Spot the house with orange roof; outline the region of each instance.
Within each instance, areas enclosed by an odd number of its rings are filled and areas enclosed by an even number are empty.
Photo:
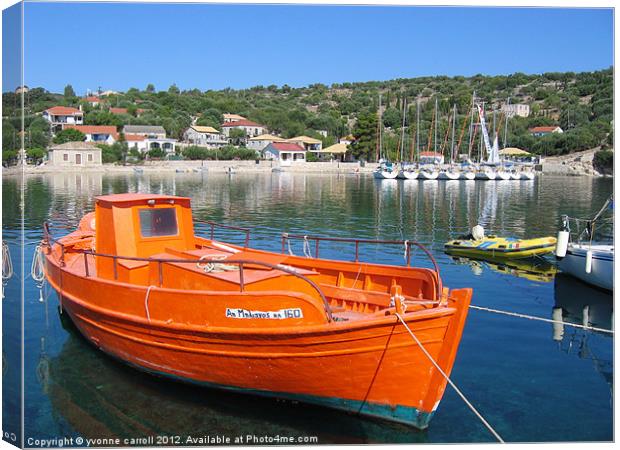
[[[83,133],[86,137],[85,141],[87,142],[104,143],[110,145],[114,143],[117,139],[117,131],[115,126],[87,125],[66,125],[64,129],[75,129]]]
[[[224,113],[223,115],[223,119],[224,123],[235,122],[243,120],[247,120],[246,118],[237,114]]]
[[[531,128],[528,130],[532,136],[537,137],[541,137],[547,135],[551,133],[563,133],[563,131],[561,127],[557,126],[538,126],[540,127],[535,127]]]
[[[295,143],[289,142],[272,142],[262,150],[262,156],[266,159],[280,162],[280,166],[289,166],[293,163],[300,162],[305,162],[306,158],[306,150],[301,146]]]
[[[102,101],[99,97],[95,96],[88,96],[84,98],[84,101],[90,105],[90,106],[95,107],[99,105]]]
[[[267,127],[264,126],[246,119],[229,122],[222,123],[222,132],[227,138],[230,137],[230,131],[233,129],[240,129],[244,131],[247,139],[249,138],[263,134],[267,132]]]
[[[53,132],[57,132],[63,129],[67,125],[82,125],[84,116],[82,110],[77,108],[62,106],[55,106],[46,110],[42,113],[42,117],[49,122]]]

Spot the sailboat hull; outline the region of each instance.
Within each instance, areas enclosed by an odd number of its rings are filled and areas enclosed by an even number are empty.
[[[410,180],[414,180],[418,179],[419,175],[419,172],[415,170],[401,170],[398,176],[399,179]]]
[[[535,178],[535,174],[532,172],[522,172],[518,175],[520,175],[520,180],[532,180]]]
[[[473,172],[461,172],[460,175],[460,179],[465,180],[475,180],[476,176],[477,175]]]
[[[437,171],[433,171],[422,170],[419,174],[419,179],[426,180],[435,180],[439,177],[439,172]]]
[[[496,173],[492,171],[480,171],[475,174],[475,179],[478,180],[483,180],[488,181],[495,180],[496,178]]]
[[[438,179],[443,180],[456,180],[460,179],[460,173],[455,171],[451,171],[447,170],[449,171],[441,171],[438,176]]]
[[[507,181],[511,180],[511,175],[509,172],[505,171],[499,171],[497,172],[496,173],[496,180],[501,181]]]
[[[378,170],[373,172],[374,178],[377,179],[396,179],[398,175],[398,171],[394,170],[392,171],[382,170]]]

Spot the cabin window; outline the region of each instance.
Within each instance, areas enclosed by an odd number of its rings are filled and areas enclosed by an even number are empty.
[[[144,237],[173,236],[178,234],[177,222],[176,217],[176,212],[175,208],[158,208],[156,209],[142,209],[139,211],[141,235]]]

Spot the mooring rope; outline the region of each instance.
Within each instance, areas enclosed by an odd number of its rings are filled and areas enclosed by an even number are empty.
[[[426,356],[462,399],[466,404],[500,443],[506,443],[502,438],[475,408],[441,368],[425,348],[406,323],[399,313],[395,313],[395,314],[409,333]]]
[[[145,310],[147,319],[150,324],[151,320],[150,313],[149,309],[149,305],[148,302],[150,294],[152,288],[155,288],[155,286],[150,284],[147,290],[145,298]]]
[[[588,330],[597,331],[610,334],[614,334],[613,330],[577,324],[545,318],[528,315],[524,314],[500,310],[484,307],[474,305],[470,305],[470,308],[500,314],[532,320],[544,321],[543,322],[560,324],[583,329]]]

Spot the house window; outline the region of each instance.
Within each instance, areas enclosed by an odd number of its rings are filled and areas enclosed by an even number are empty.
[[[63,156],[63,161],[68,161],[69,159],[69,157],[67,153],[64,153]]]
[[[93,160],[93,156],[90,152],[88,155],[88,162],[92,162]]]

